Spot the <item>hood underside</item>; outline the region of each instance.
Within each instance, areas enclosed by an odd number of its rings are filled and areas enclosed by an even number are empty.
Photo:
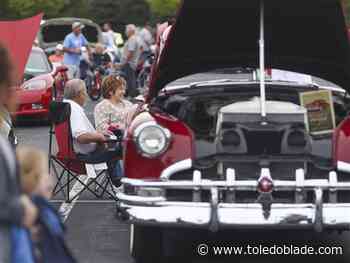
[[[259,50],[258,43],[260,31],[260,0],[224,0],[218,1],[184,0],[178,14],[176,23],[173,27],[159,61],[155,68],[150,90],[150,98],[154,97],[168,83],[184,76],[214,69],[233,67],[259,67]],[[350,52],[344,15],[341,0],[295,0],[291,1],[279,0],[265,0],[265,66],[271,68],[276,68],[313,75],[330,81],[346,89],[350,88]]]
[[[11,21],[0,21],[0,42],[6,46],[9,51],[17,71],[17,81],[22,80],[22,76],[30,53],[35,36],[39,28],[40,22],[44,14],[37,15],[37,16],[21,20]]]
[[[101,29],[99,25],[87,19],[69,18],[56,18],[54,19],[50,19],[45,21],[41,26],[38,37],[39,41],[41,47],[45,49],[49,47],[55,47],[58,43],[62,43],[66,35],[72,32],[71,26],[73,22],[81,22],[85,26],[82,31],[84,35],[90,43],[96,43],[102,40]]]

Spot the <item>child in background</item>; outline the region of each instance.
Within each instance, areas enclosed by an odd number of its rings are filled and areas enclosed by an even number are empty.
[[[19,162],[20,170],[20,180],[21,186],[23,193],[29,196],[39,196],[50,200],[53,187],[53,182],[51,177],[49,176],[47,155],[41,151],[34,148],[26,147],[19,147],[17,151],[17,158]]]
[[[65,229],[58,213],[47,200],[51,198],[53,187],[53,182],[49,174],[47,154],[34,148],[28,147],[19,147],[17,150],[17,157],[20,168],[20,182],[23,192],[32,198],[33,201],[39,210],[39,218],[36,229],[32,233],[32,238],[35,244],[35,248],[36,262],[49,263],[72,263],[76,262],[66,245],[64,239]]]

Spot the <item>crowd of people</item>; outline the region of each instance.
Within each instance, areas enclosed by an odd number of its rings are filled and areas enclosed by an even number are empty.
[[[13,68],[7,50],[0,45],[0,73],[3,77],[0,81],[0,106],[1,110],[0,137],[0,166],[3,172],[0,176],[0,234],[0,263],[66,262],[76,262],[66,245],[64,241],[64,228],[59,215],[49,202],[53,188],[53,178],[49,176],[47,154],[32,147],[17,146],[9,140],[9,112],[16,106],[15,91],[12,87],[13,83]],[[135,108],[133,104],[125,99],[126,81],[118,75],[110,75],[103,79],[102,88],[103,98],[94,109],[95,125],[91,123],[86,114],[83,107],[87,99],[87,94],[85,82],[78,78],[71,79],[66,84],[64,91],[64,102],[69,104],[71,108],[70,123],[73,140],[73,147],[79,159],[95,163],[107,162],[108,173],[115,187],[119,187],[121,183],[122,172],[121,151],[121,147],[115,147],[113,151],[106,147],[106,142],[110,136],[115,135],[115,130],[124,131],[126,123]]]
[[[120,186],[123,173],[120,147],[115,147],[113,151],[106,147],[106,141],[118,131],[123,133],[137,106],[133,104],[124,98],[127,90],[135,89],[135,73],[138,61],[151,52],[151,47],[154,43],[154,38],[147,23],[137,34],[135,25],[126,25],[127,40],[124,44],[122,52],[118,52],[123,40],[121,34],[113,32],[109,23],[104,24],[104,43],[98,43],[92,51],[88,42],[82,33],[83,24],[76,22],[72,24],[72,33],[66,36],[64,43],[57,46],[55,53],[48,58],[53,63],[63,63],[70,68],[72,76],[64,88],[64,102],[71,106],[70,121],[71,132],[73,139],[73,148],[79,159],[97,163],[106,162],[108,167],[108,173],[115,188]],[[14,68],[7,50],[0,43],[0,167],[2,171],[0,178],[0,263],[33,263],[37,262],[64,263],[76,262],[65,242],[64,235],[65,229],[59,215],[49,202],[53,189],[53,181],[49,175],[47,154],[33,147],[17,146],[17,140],[13,133],[13,128],[10,113],[15,111],[16,103],[14,84]],[[87,99],[87,87],[81,78],[81,63],[85,47],[88,58],[95,64],[108,64],[112,70],[121,70],[126,78],[116,74],[107,74],[102,83],[102,93],[103,99],[96,106],[94,110],[95,125],[91,123],[83,109]],[[112,52],[113,57],[107,57],[106,52]]]
[[[137,85],[136,76],[138,67],[154,50],[155,41],[156,37],[150,25],[147,22],[141,29],[132,24],[126,25],[125,32],[127,39],[125,42],[121,33],[113,32],[111,23],[105,23],[102,27],[103,31],[102,36],[102,41],[96,44],[93,49],[82,31],[84,24],[75,21],[72,25],[72,32],[66,36],[63,43],[57,45],[55,53],[48,58],[55,65],[60,63],[68,67],[70,78],[76,78],[85,79],[89,70],[103,66],[105,69],[105,76],[117,72],[125,77],[127,84],[127,93],[133,97],[137,95]]]

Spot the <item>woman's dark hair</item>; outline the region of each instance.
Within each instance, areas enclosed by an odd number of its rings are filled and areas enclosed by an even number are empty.
[[[5,46],[0,43],[0,88],[4,88],[4,87],[8,88],[12,86],[13,84],[13,70],[14,68],[8,51],[5,47]]]

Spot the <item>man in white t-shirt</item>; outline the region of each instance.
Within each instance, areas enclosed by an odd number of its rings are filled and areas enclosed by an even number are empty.
[[[64,95],[65,99],[64,101],[70,104],[71,108],[71,112],[70,121],[71,129],[73,140],[73,145],[74,149],[77,154],[88,154],[94,152],[97,148],[98,143],[102,144],[106,140],[104,134],[97,132],[87,117],[84,111],[83,107],[85,103],[87,98],[87,94],[84,82],[78,79],[74,79],[67,82]]]
[[[107,140],[106,135],[96,131],[96,130],[89,120],[84,111],[83,107],[88,97],[84,81],[78,79],[74,79],[66,82],[64,97],[65,97],[64,102],[69,103],[71,108],[70,123],[71,132],[73,139],[73,148],[79,159],[91,163],[107,163],[109,173],[112,181],[115,186],[120,186],[120,177],[116,175],[115,170],[118,157],[121,155],[121,150],[119,146],[114,150],[107,150],[104,146]]]

